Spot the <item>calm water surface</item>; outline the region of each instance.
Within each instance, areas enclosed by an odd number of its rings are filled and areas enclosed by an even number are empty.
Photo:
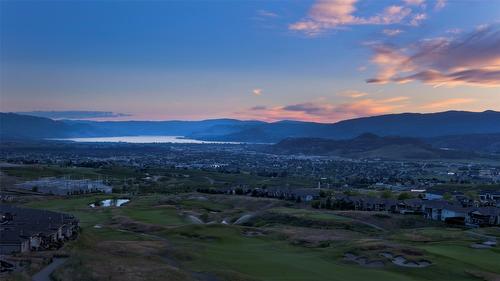
[[[135,143],[176,143],[199,144],[239,144],[235,142],[232,142],[204,141],[185,138],[181,136],[121,136],[117,137],[96,137],[80,138],[76,138],[56,139],[59,140],[66,140],[78,142],[112,142]]]

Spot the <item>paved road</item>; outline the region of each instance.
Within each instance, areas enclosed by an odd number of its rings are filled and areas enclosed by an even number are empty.
[[[50,274],[54,271],[64,263],[67,259],[68,258],[54,258],[52,263],[51,263],[44,268],[39,272],[32,277],[32,281],[51,281]]]

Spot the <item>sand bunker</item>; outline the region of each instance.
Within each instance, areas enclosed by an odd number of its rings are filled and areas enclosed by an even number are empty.
[[[422,259],[418,261],[409,260],[403,256],[402,255],[398,255],[394,256],[392,253],[388,252],[383,252],[379,254],[379,255],[386,258],[391,260],[392,263],[398,266],[406,267],[421,268],[429,266],[433,264],[430,261]]]
[[[362,256],[358,256],[352,253],[345,253],[344,255],[344,259],[350,261],[354,262],[362,266],[367,267],[377,268],[382,267],[385,265],[383,261],[379,260],[370,260],[366,257]]]
[[[474,243],[470,245],[471,248],[478,249],[489,249],[495,247],[496,247],[497,243],[496,241],[485,241],[481,243]]]

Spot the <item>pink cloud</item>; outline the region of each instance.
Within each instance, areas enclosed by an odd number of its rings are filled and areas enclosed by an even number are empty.
[[[413,26],[419,26],[423,20],[427,19],[427,15],[424,13],[417,13],[419,14],[415,14],[410,21],[409,24]]]
[[[434,7],[435,10],[439,10],[443,9],[446,5],[446,0],[436,0],[436,3]]]
[[[274,121],[287,119],[292,120],[298,120],[320,122],[335,122],[341,120],[358,117],[383,114],[392,112],[404,106],[409,98],[402,96],[384,99],[373,99],[367,98],[361,99],[357,99],[351,102],[335,104],[331,103],[307,102],[295,104],[271,107],[257,106],[244,111],[235,113],[236,117],[249,119],[257,119],[267,121]]]
[[[408,5],[419,6],[425,4],[425,0],[404,0],[404,2]]]
[[[358,25],[388,25],[401,23],[405,20],[409,18],[412,13],[412,9],[408,7],[417,3],[421,4],[425,1],[420,1],[416,0],[406,1],[406,5],[392,5],[387,7],[381,12],[371,16],[362,17],[354,14],[357,10],[355,5],[358,0],[317,0],[313,5],[305,18],[289,25],[289,30],[300,31],[312,36],[316,35],[326,30],[331,29],[339,28],[343,26]],[[425,14],[415,14],[411,20],[415,24],[425,19]]]
[[[413,81],[420,81],[433,86],[447,86],[451,87],[462,85],[490,87],[500,87],[500,29],[499,25],[479,28],[468,34],[457,38],[451,37],[445,37],[423,40],[407,46],[398,47],[385,44],[372,44],[373,54],[371,61],[379,67],[378,76],[366,81],[370,83],[386,83],[390,82],[405,83]]]
[[[252,93],[257,96],[261,96],[262,94],[262,89],[258,88],[255,89],[254,90],[253,88]]]
[[[368,94],[369,93],[354,90],[351,90],[347,91],[340,93],[340,96],[349,97],[355,99],[367,96]]]
[[[463,104],[467,104],[471,103],[475,101],[475,99],[467,98],[451,98],[449,99],[439,100],[423,105],[422,108],[427,109],[439,109],[448,108],[451,106],[455,106]]]

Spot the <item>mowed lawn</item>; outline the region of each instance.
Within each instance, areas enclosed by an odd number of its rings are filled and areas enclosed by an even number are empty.
[[[445,257],[449,259],[458,261],[464,264],[471,269],[479,269],[500,274],[500,249],[475,249],[465,246],[439,243],[441,244],[435,244],[422,247],[422,248],[431,253],[440,256]]]
[[[450,272],[447,267],[431,267],[426,269],[414,268],[403,268],[390,265],[381,269],[366,268],[355,264],[345,263],[342,259],[343,247],[336,248],[314,249],[291,245],[287,242],[269,237],[246,237],[242,235],[240,229],[235,227],[215,225],[211,226],[198,226],[179,229],[179,233],[186,233],[195,234],[195,238],[172,234],[168,237],[178,245],[184,245],[187,252],[191,252],[194,258],[186,263],[189,267],[199,271],[208,271],[224,276],[230,276],[236,272],[243,274],[242,279],[253,277],[258,280],[269,280],[273,281],[298,280],[303,281],[312,280],[358,280],[363,281],[372,280],[376,281],[407,280],[476,280],[462,271],[459,263],[452,261],[452,265],[458,269]]]
[[[182,225],[187,223],[185,219],[177,214],[176,210],[171,208],[158,208],[160,207],[153,208],[135,207],[129,206],[131,207],[126,206],[119,210],[124,215],[125,215],[133,220],[150,224],[153,224],[165,226],[175,226]]]
[[[74,246],[72,261],[86,263],[90,266],[96,266],[86,254],[93,254],[103,250],[110,243],[124,247],[142,245],[134,242],[149,243],[156,240],[159,244],[165,238],[170,246],[159,252],[153,251],[147,254],[154,260],[151,273],[158,267],[163,272],[169,272],[168,268],[163,267],[162,255],[169,255],[170,251],[174,251],[176,255],[188,257],[179,260],[185,270],[200,272],[211,272],[225,280],[315,281],[320,280],[386,281],[427,280],[478,280],[465,272],[475,270],[500,274],[500,249],[475,250],[468,247],[469,242],[461,240],[460,230],[422,229],[418,231],[428,236],[442,239],[444,234],[453,234],[454,241],[423,243],[399,240],[392,242],[406,244],[425,250],[429,258],[434,264],[427,268],[405,268],[395,266],[389,263],[383,268],[368,268],[343,261],[342,256],[357,240],[337,242],[326,248],[310,248],[292,244],[284,238],[274,234],[252,237],[245,236],[245,231],[255,231],[259,228],[248,228],[240,226],[215,224],[211,225],[192,225],[179,213],[175,205],[163,202],[161,196],[138,196],[133,198],[129,204],[119,208],[91,208],[87,205],[97,200],[108,199],[109,195],[75,197],[70,199],[56,199],[31,202],[26,206],[70,213],[80,217],[83,234]],[[105,226],[116,215],[125,216],[135,221],[169,227],[159,232],[143,234]],[[321,211],[287,208],[275,208],[270,211],[315,220],[337,221],[341,223],[350,222],[351,219]],[[185,201],[181,203],[183,210],[189,207],[211,209],[228,207],[218,202],[212,205],[209,200],[202,203],[193,203]],[[123,253],[118,251],[105,255],[112,265],[123,261]],[[135,262],[142,267],[147,266],[148,262],[142,262],[144,256],[129,256],[127,261],[131,267]],[[84,251],[78,248],[80,244],[91,248]],[[101,228],[94,228],[99,224],[105,225]],[[132,242],[130,244],[116,241]],[[126,247],[120,250],[127,252]],[[111,262],[115,257],[117,262]]]
[[[303,209],[288,208],[284,207],[274,208],[269,211],[279,213],[286,214],[298,217],[301,217],[309,219],[324,221],[336,221],[345,222],[352,221],[352,219],[334,214],[327,211],[322,211]]]
[[[24,205],[27,207],[43,209],[67,213],[74,215],[80,220],[80,225],[83,227],[89,227],[98,224],[104,223],[111,219],[111,208],[90,208],[88,205],[96,201],[112,198],[113,196],[103,194],[101,195],[81,196],[68,199],[63,198],[57,199],[34,201]]]

